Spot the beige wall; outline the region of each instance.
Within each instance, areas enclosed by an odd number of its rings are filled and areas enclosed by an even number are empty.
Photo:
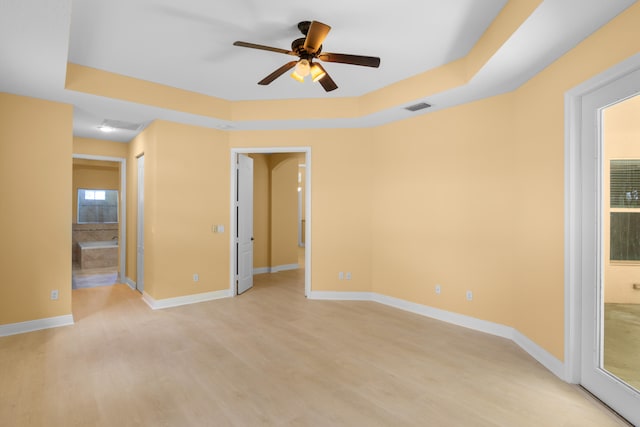
[[[254,268],[259,269],[267,268],[271,267],[270,255],[271,239],[271,210],[270,206],[271,194],[271,184],[270,175],[269,154],[250,154],[254,161],[254,212],[253,223],[254,231],[254,256],[253,260]]]
[[[129,144],[105,140],[101,140],[89,138],[73,137],[73,155],[81,155],[98,156],[120,158],[127,158],[129,151]]]
[[[229,132],[230,148],[267,147],[298,147],[302,139],[312,150],[313,188],[312,201],[313,233],[312,286],[314,290],[365,291],[371,290],[371,223],[370,219],[372,166],[371,161],[371,129],[321,129],[310,133],[306,130]],[[338,281],[338,271],[351,271],[354,278],[350,281]]]
[[[603,254],[604,270],[604,300],[608,303],[631,303],[640,304],[640,290],[633,290],[633,283],[640,283],[640,262],[635,261],[610,261],[610,217],[609,213],[610,201],[610,159],[640,159],[640,121],[640,95],[633,98],[629,99],[605,109],[603,113],[603,132],[605,144],[604,154],[603,177],[603,234],[604,250]]]
[[[72,106],[64,104],[0,93],[0,233],[2,237],[0,247],[0,264],[3,282],[0,288],[0,325],[71,314],[71,221],[72,155]],[[59,290],[59,299],[55,301],[50,300],[50,292],[55,289]]]
[[[515,243],[511,208],[517,199],[516,187],[512,182],[515,166],[512,162],[514,137],[512,103],[513,95],[509,94],[383,126],[375,132],[373,151],[373,197],[372,248],[373,291],[379,293],[490,321],[509,325],[513,323],[512,303],[514,294],[513,250]],[[471,290],[475,296],[472,302],[466,300],[466,290]],[[435,293],[435,284],[441,285],[441,295]]]
[[[301,136],[305,137],[313,148],[313,157],[321,164],[331,165],[314,173],[314,220],[322,224],[314,245],[314,271],[312,279],[315,290],[336,289],[338,271],[353,271],[353,280],[340,282],[339,290],[370,290],[370,284],[370,211],[370,155],[367,151],[370,130],[324,130],[315,132],[310,138],[304,131],[224,132],[166,122],[154,122],[135,142],[145,139],[145,289],[153,298],[160,299],[229,288],[229,224],[230,188],[229,147],[275,147],[298,146]],[[211,233],[211,224],[225,224],[227,232],[223,234]],[[198,284],[192,283],[192,273],[201,275]],[[136,234],[129,230],[129,240]]]
[[[536,76],[515,92],[515,106],[516,135],[514,141],[514,161],[517,167],[512,177],[518,189],[527,191],[513,210],[516,221],[514,236],[516,257],[514,267],[518,275],[514,284],[513,310],[517,314],[513,326],[525,335],[560,359],[564,359],[564,191],[564,95],[566,91],[626,59],[640,51],[640,4],[635,4]]]
[[[297,155],[283,154],[275,154],[270,157],[271,164],[271,267],[291,266],[298,263],[298,229],[297,225],[298,211],[297,177],[299,160]]]
[[[298,153],[280,153],[276,154],[250,154],[254,161],[254,269],[260,269],[297,264],[297,215],[298,209],[297,186],[297,174],[298,164],[304,162],[304,154]]]
[[[229,151],[226,134],[220,131],[161,121],[155,121],[140,137],[144,142],[145,166],[145,238],[145,291],[156,299],[229,289],[229,214],[230,202]],[[221,234],[212,232],[212,224],[225,224],[227,232]],[[199,282],[194,282],[192,278],[196,272],[199,276]],[[135,239],[135,233],[128,233],[128,239]]]
[[[560,360],[564,359],[564,94],[570,89],[640,51],[640,4],[636,4],[512,93],[370,129],[333,129],[225,132],[166,122],[155,122],[129,145],[128,189],[135,189],[135,155],[145,152],[145,288],[156,300],[229,288],[229,152],[230,148],[299,146],[301,140],[312,149],[312,288],[316,291],[373,291],[514,327]],[[47,181],[47,201],[66,201],[24,240],[13,231],[31,222],[13,210],[3,208],[3,225],[12,245],[3,245],[3,257],[19,267],[10,269],[7,282],[21,285],[2,287],[0,323],[31,319],[57,312],[49,307],[69,308],[69,293],[62,293],[61,304],[49,302],[43,292],[53,283],[71,283],[68,260],[71,172],[70,107],[3,94],[2,162],[3,186],[12,202],[6,206],[32,204],[23,191]],[[127,276],[134,277],[135,252],[135,209],[129,209]],[[36,147],[36,176],[26,176],[19,166],[20,146]],[[50,260],[31,262],[23,242],[39,243],[41,253],[56,253]],[[242,108],[262,113],[261,103],[242,103]],[[211,224],[226,224],[226,234],[211,233]],[[352,271],[352,281],[338,280],[338,271]],[[37,116],[44,126],[19,126]],[[128,191],[128,206],[135,206],[136,191]],[[463,296],[467,289],[475,293],[470,303]],[[442,285],[442,295],[435,296],[434,284]],[[321,105],[310,99],[295,104]],[[6,181],[20,182],[20,192]],[[198,284],[192,281],[193,272],[201,275]],[[393,100],[394,87],[384,90]],[[5,143],[9,140],[22,141],[19,145]],[[55,237],[42,239],[45,231]]]

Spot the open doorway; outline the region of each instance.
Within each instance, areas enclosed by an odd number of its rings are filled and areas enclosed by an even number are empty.
[[[73,155],[72,216],[72,289],[112,285],[118,283],[123,283],[126,256],[125,247],[121,242],[125,242],[126,227],[125,222],[125,159],[97,156]]]
[[[247,257],[239,253],[246,254],[246,246],[251,245],[251,275],[269,275],[275,273],[291,272],[304,278],[304,294],[308,295],[311,285],[311,241],[310,236],[311,220],[310,216],[311,186],[311,149],[307,147],[299,148],[288,148],[232,149],[231,156],[232,167],[231,192],[231,269],[230,288],[233,295],[238,295],[239,283],[241,291],[250,288],[245,277]],[[247,190],[251,192],[251,206],[250,225],[246,219],[247,209],[242,199]],[[242,177],[246,176],[240,163],[246,163],[246,158],[250,158],[251,168],[251,178],[242,183]],[[250,179],[250,189],[245,187]],[[249,227],[251,232],[247,234]]]

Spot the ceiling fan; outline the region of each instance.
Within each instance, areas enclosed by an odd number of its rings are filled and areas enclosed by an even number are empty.
[[[380,58],[367,56],[335,53],[322,53],[322,43],[332,27],[317,21],[303,21],[298,24],[298,28],[305,37],[294,40],[291,45],[291,50],[282,49],[263,45],[239,41],[234,42],[233,45],[285,54],[299,57],[297,61],[288,62],[257,83],[261,85],[268,85],[286,72],[295,67],[291,76],[302,83],[307,75],[311,75],[312,80],[320,83],[327,92],[337,89],[337,85],[319,62],[313,62],[317,59],[322,61],[372,67],[377,68],[380,64]]]

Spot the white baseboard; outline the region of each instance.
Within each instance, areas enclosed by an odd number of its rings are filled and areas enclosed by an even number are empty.
[[[197,303],[219,299],[233,296],[230,290],[223,290],[219,291],[216,291],[171,298],[156,300],[147,293],[143,292],[142,300],[154,310],[158,309],[162,309]]]
[[[18,334],[57,327],[73,325],[74,323],[73,316],[70,314],[61,316],[34,320],[4,325],[0,325],[0,336],[6,336]]]
[[[511,327],[496,323],[416,303],[372,292],[346,292],[324,291],[311,291],[308,297],[311,299],[324,300],[372,301],[392,307],[474,330],[509,339],[515,343],[546,368],[561,379],[565,379],[565,364],[556,358],[543,348],[515,329]]]
[[[300,268],[298,264],[296,263],[297,264],[293,264],[283,265],[271,267],[271,272],[274,273],[281,271],[295,270]]]
[[[338,300],[361,301],[373,301],[373,293],[369,292],[351,292],[329,291],[311,291],[308,296],[309,299],[322,300]]]
[[[561,361],[520,332],[514,328],[513,332],[513,336],[512,340],[525,351],[550,371],[558,377],[566,381],[566,371],[565,364]]]
[[[281,271],[295,270],[300,268],[301,267],[297,264],[287,264],[289,265],[284,265],[268,267],[254,268],[253,271],[253,275],[257,274],[274,273]]]
[[[373,301],[414,313],[452,324],[497,336],[512,339],[513,333],[513,328],[496,323],[479,319],[472,317],[408,301],[379,294],[374,294]]]
[[[137,287],[136,282],[131,279],[127,277],[124,279],[124,283],[128,285],[132,290],[137,290],[136,285]]]

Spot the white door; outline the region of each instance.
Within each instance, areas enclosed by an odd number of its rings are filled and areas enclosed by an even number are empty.
[[[237,294],[241,294],[253,286],[253,177],[253,159],[244,154],[238,154],[236,175],[236,272]]]
[[[628,366],[638,366],[640,355],[637,350],[638,336],[640,332],[640,322],[635,318],[635,329],[619,330],[615,318],[611,316],[611,307],[619,304],[611,303],[607,287],[613,282],[605,283],[605,272],[612,262],[605,245],[609,240],[611,230],[606,227],[612,209],[609,196],[608,178],[605,174],[611,164],[607,157],[607,139],[602,126],[602,112],[608,107],[637,94],[640,89],[640,69],[585,96],[582,101],[582,155],[581,166],[583,170],[582,191],[582,285],[581,384],[600,399],[635,425],[640,425],[640,370],[630,374],[623,374],[610,364],[613,357],[617,365]],[[628,333],[622,342],[623,346],[612,347],[612,342]],[[638,308],[640,304],[626,304]],[[632,350],[624,350],[625,346]]]
[[[138,178],[137,193],[137,256],[136,269],[137,273],[136,280],[136,287],[139,292],[143,292],[144,288],[144,157],[143,155],[137,158],[137,180]]]

